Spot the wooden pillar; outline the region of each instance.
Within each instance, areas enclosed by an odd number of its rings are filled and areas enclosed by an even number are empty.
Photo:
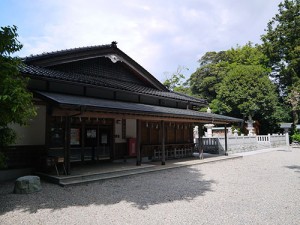
[[[199,156],[200,158],[203,157],[203,145],[202,132],[203,134],[202,128],[202,124],[199,123],[197,126],[198,126],[198,140]]]
[[[228,155],[227,150],[228,149],[227,146],[227,127],[225,124],[225,155],[227,156]]]
[[[165,122],[163,121],[161,121],[161,132],[162,130],[161,134],[162,140],[161,139],[162,149],[162,160],[161,164],[164,165],[165,165]]]
[[[141,146],[141,120],[137,119],[136,126],[137,124],[137,129],[136,144],[136,150],[137,156],[136,161],[137,159],[136,164],[138,166],[142,165],[141,164],[141,152],[140,148]]]
[[[67,116],[65,118],[65,152],[64,161],[67,174],[68,175],[70,175],[70,137],[71,121],[71,117]]]
[[[86,136],[85,132],[86,134],[85,125],[85,121],[82,121],[81,124],[81,163],[85,162],[84,161],[84,157],[85,151],[84,149],[85,145],[85,134]]]
[[[111,133],[111,144],[112,142],[111,151],[110,157],[112,161],[113,159],[114,161],[116,153],[114,152],[116,151],[115,146],[115,141],[116,125],[116,119],[113,119],[113,125]]]

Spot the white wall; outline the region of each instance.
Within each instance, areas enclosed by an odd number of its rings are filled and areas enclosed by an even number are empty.
[[[118,118],[120,119],[116,119],[115,122],[115,143],[124,143],[127,141],[124,139],[122,139],[122,118]]]
[[[123,143],[127,142],[127,138],[136,138],[137,133],[136,130],[136,120],[134,119],[126,119],[126,137],[125,139],[122,138],[122,119],[120,118],[121,119],[116,119],[115,126],[115,143]],[[121,122],[117,122],[117,121],[121,121]]]
[[[10,127],[16,131],[17,135],[16,145],[45,145],[45,139],[46,119],[46,106],[42,105],[37,105],[37,116],[31,120],[27,126],[21,126],[17,124],[12,124],[8,127]]]

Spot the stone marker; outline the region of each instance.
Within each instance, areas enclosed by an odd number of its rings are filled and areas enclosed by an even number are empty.
[[[24,176],[19,178],[15,181],[14,192],[14,193],[19,194],[27,194],[36,192],[41,191],[42,188],[41,187],[40,178],[37,176]]]

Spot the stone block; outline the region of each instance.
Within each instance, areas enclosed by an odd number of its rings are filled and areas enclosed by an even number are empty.
[[[19,178],[15,181],[14,192],[14,193],[19,194],[27,194],[37,192],[42,190],[41,185],[40,178],[37,176],[24,176]]]

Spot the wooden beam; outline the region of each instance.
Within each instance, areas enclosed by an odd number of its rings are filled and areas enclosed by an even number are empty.
[[[136,119],[152,121],[162,121],[162,120],[166,122],[175,122],[200,123],[211,123],[211,119],[205,119],[190,117],[184,117],[168,115],[152,115],[144,113],[133,113],[125,112],[119,111],[121,112],[99,111],[86,111],[84,112],[83,112],[79,115],[73,117],[80,117],[78,116],[85,117],[105,118],[120,119]],[[51,115],[54,116],[72,116],[77,114],[81,111],[74,109],[53,108]],[[214,124],[228,124],[228,122],[222,121],[218,121],[214,120]]]

